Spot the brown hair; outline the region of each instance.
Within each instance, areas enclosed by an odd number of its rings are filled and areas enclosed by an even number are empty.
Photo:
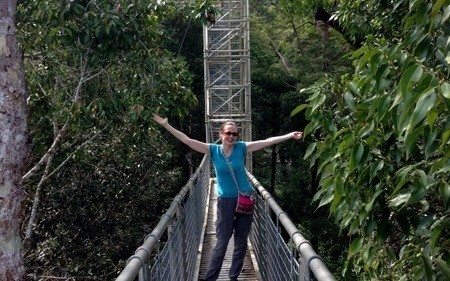
[[[226,121],[228,122],[224,122],[220,127],[220,131],[222,132],[224,130],[225,126],[230,125],[232,125],[236,127],[237,129],[237,127],[236,123],[231,121]]]

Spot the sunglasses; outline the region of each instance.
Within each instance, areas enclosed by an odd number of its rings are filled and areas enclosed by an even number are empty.
[[[233,132],[227,131],[222,133],[224,133],[224,134],[228,136],[233,135],[231,136],[237,137],[238,135],[238,133],[237,132]]]

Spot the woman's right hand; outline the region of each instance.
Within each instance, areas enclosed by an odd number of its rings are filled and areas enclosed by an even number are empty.
[[[155,122],[156,121],[159,124],[163,126],[167,124],[168,124],[168,120],[167,118],[163,118],[160,116],[156,114],[153,114],[153,118]]]
[[[206,143],[193,139],[189,138],[187,135],[180,131],[174,128],[168,123],[168,119],[162,117],[157,114],[153,114],[153,118],[155,122],[156,122],[162,126],[175,137],[179,140],[187,145],[192,149],[201,153],[205,154],[209,152],[209,145]]]

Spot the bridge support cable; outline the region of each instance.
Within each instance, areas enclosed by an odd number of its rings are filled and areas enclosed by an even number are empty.
[[[314,250],[310,242],[303,236],[301,232],[289,218],[271,195],[250,172],[246,172],[256,192],[256,210],[250,236],[250,242],[252,245],[258,265],[260,274],[263,280],[307,281],[312,280],[311,271],[317,281],[332,281],[336,280],[324,263],[320,257]],[[291,242],[295,247],[294,251],[290,250],[287,244],[282,237],[280,229],[282,226],[286,232],[290,237]],[[274,224],[271,214],[277,219]],[[298,252],[298,258],[294,255]]]
[[[132,281],[138,276],[138,281],[161,280],[166,280],[189,281],[195,280],[197,264],[196,264],[198,251],[203,234],[202,230],[204,226],[204,214],[208,198],[208,189],[210,177],[210,161],[208,156],[205,156],[196,172],[191,177],[187,183],[173,200],[168,210],[161,217],[160,221],[150,234],[146,236],[143,243],[128,260],[127,264],[115,281]],[[158,250],[160,245],[164,248],[160,251]]]
[[[205,115],[206,135],[206,141],[212,143],[217,139],[220,127],[223,122],[231,120],[237,124],[242,140],[247,141],[252,140],[251,116],[251,98],[250,62],[249,7],[248,0],[221,0],[217,6],[219,12],[215,24],[205,25],[203,30],[204,64]],[[247,159],[247,168],[251,171],[252,159],[250,154]]]

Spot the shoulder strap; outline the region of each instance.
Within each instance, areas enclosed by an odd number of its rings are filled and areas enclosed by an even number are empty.
[[[235,174],[232,168],[231,164],[226,156],[222,147],[221,146],[221,151],[224,158],[226,162],[232,176],[235,183],[236,188],[239,194],[239,188]]]

